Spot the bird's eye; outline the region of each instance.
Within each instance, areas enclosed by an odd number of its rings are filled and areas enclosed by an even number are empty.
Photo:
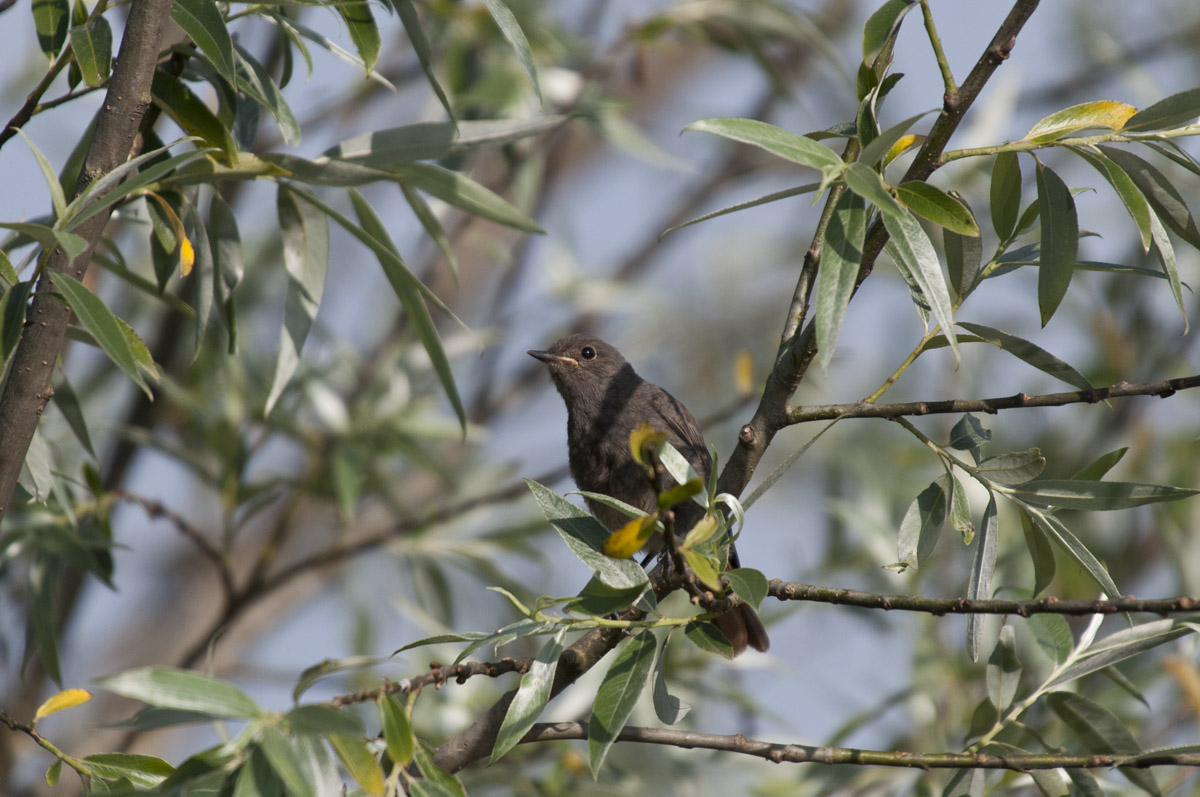
[[[583,359],[588,360],[595,358],[596,352],[594,348],[590,346],[586,346],[581,349],[581,355]]]

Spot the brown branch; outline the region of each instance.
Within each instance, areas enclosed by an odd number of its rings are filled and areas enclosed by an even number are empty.
[[[201,531],[180,515],[164,506],[161,502],[122,490],[115,490],[112,495],[118,500],[135,504],[143,509],[149,518],[163,518],[173,525],[177,531],[194,544],[201,554],[212,562],[217,569],[221,580],[223,589],[227,597],[235,595],[236,590],[229,562],[219,549],[214,546]]]
[[[1181,390],[1200,387],[1200,374],[1180,378],[1133,384],[1124,381],[1092,390],[1030,395],[1021,393],[1010,396],[970,400],[943,400],[880,404],[863,401],[853,403],[797,407],[787,413],[788,424],[847,418],[889,418],[973,412],[996,414],[999,410],[1029,407],[1045,407],[1084,403],[1093,404],[1110,399],[1146,395],[1166,398]]]
[[[436,662],[431,662],[429,672],[421,676],[396,682],[386,681],[383,686],[334,697],[327,703],[336,708],[357,703],[370,702],[389,694],[417,692],[424,688],[431,686],[437,689],[452,679],[459,685],[464,684],[468,678],[481,675],[494,678],[511,673],[523,674],[529,670],[533,660],[528,658],[516,659],[506,657],[497,662],[485,662],[471,661],[456,665],[442,665]]]
[[[1043,754],[999,755],[983,753],[918,753],[771,743],[747,738],[741,734],[723,735],[659,728],[627,727],[617,735],[617,741],[663,745],[688,749],[704,749],[738,753],[760,758],[775,763],[808,763],[861,765],[930,769],[984,769],[1020,771],[1064,768],[1107,768],[1122,766],[1142,769],[1157,766],[1200,766],[1200,753],[1164,753],[1139,755],[1050,753]],[[588,728],[585,722],[536,723],[521,741],[525,743],[586,739]]]
[[[40,278],[35,298],[29,310],[27,322],[11,364],[0,405],[0,521],[8,505],[39,418],[51,396],[50,379],[63,346],[71,310],[54,296],[53,275],[63,271],[78,279],[83,277],[111,213],[111,208],[82,221],[73,231],[88,241],[85,251],[72,262],[59,246],[50,253]],[[161,32],[172,6],[171,0],[133,0],[118,56],[89,150],[73,193],[76,197],[91,183],[125,162],[134,146],[142,119],[151,102],[150,89]]]
[[[816,586],[794,582],[784,582],[777,579],[770,582],[768,595],[782,601],[807,601],[875,609],[922,612],[938,616],[950,614],[998,614],[1028,617],[1034,614],[1086,615],[1128,613],[1151,613],[1166,616],[1172,614],[1200,611],[1200,598],[1189,596],[1152,599],[1141,599],[1131,596],[1107,600],[1064,600],[1052,596],[1034,600],[935,598],[908,595],[868,593],[856,590]]]

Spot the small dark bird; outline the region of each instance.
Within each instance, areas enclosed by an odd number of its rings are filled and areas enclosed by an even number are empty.
[[[568,411],[569,466],[574,480],[581,490],[608,495],[650,513],[657,508],[657,495],[643,468],[633,459],[629,442],[631,432],[641,423],[649,421],[657,432],[663,432],[706,484],[713,465],[698,423],[686,407],[664,389],[640,378],[617,349],[598,338],[578,333],[559,339],[546,351],[531,350],[529,354],[547,365],[553,382],[563,398]],[[750,606],[741,604],[713,621],[733,646],[735,657],[749,646],[765,653],[770,642],[760,619]],[[675,506],[676,527],[684,534],[703,516],[702,508],[690,500]],[[588,499],[589,509],[612,532],[629,521],[621,512]],[[736,550],[730,549],[730,567],[739,567]],[[665,487],[673,487],[676,482],[667,474]]]

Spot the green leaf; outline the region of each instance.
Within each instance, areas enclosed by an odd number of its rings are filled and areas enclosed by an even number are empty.
[[[399,186],[403,196],[427,234],[439,248],[449,267],[457,286],[459,277],[459,270],[457,258],[453,246],[440,221],[423,197],[411,186],[401,182]]]
[[[215,273],[214,277],[218,312],[228,331],[230,353],[236,352],[237,334],[235,292],[243,279],[245,268],[241,241],[236,218],[231,207],[214,191],[209,211],[209,233]]]
[[[950,496],[951,500],[949,517],[952,527],[961,534],[965,545],[970,545],[976,532],[971,517],[969,501],[964,487],[957,477],[951,476],[949,480]]]
[[[844,177],[847,186],[851,191],[872,202],[887,215],[902,215],[907,212],[903,205],[892,196],[887,185],[878,172],[862,163],[854,162],[846,166]]]
[[[418,746],[415,752],[415,759],[418,769],[425,780],[409,780],[406,784],[412,791],[413,797],[466,797],[466,791],[460,782],[452,775],[438,767],[429,754],[422,746]]]
[[[1151,240],[1150,212],[1146,199],[1131,178],[1110,158],[1095,151],[1082,148],[1073,148],[1073,150],[1096,169],[1110,184],[1118,195],[1138,229],[1144,251],[1149,251]]]
[[[986,671],[986,680],[988,695],[998,712],[1003,713],[1012,702],[1016,694],[1022,669],[1016,653],[1015,633],[1012,625],[1004,625],[1000,630],[998,642],[989,659]]]
[[[18,282],[0,297],[0,372],[16,347],[23,332],[25,319],[34,290],[34,281]]]
[[[918,5],[914,0],[889,0],[873,13],[864,26],[863,39],[863,63],[869,65],[873,63],[891,38],[897,33],[904,16]]]
[[[588,727],[589,764],[593,777],[597,777],[600,769],[611,747],[626,724],[640,695],[644,690],[652,670],[657,650],[655,635],[648,632],[642,632],[630,640],[618,652],[598,689]]]
[[[78,235],[38,224],[27,222],[5,222],[0,224],[0,228],[13,230],[39,243],[47,253],[57,246],[61,246],[70,259],[74,260],[87,249],[87,241]]]
[[[191,305],[195,310],[195,327],[193,333],[193,347],[192,364],[198,358],[212,313],[212,306],[215,293],[215,268],[207,230],[204,220],[193,203],[187,202],[183,208],[183,220],[188,239],[192,245],[194,254],[192,269],[187,279],[187,285],[190,295]]]
[[[898,561],[913,566],[920,566],[932,553],[946,520],[949,499],[946,486],[941,478],[928,486],[912,501],[901,523],[897,541]]]
[[[448,98],[438,80],[433,69],[431,45],[420,24],[419,18],[412,0],[391,0],[391,4],[399,16],[423,71],[432,89],[449,117],[453,120],[456,116]]]
[[[957,450],[973,451],[990,441],[992,437],[990,430],[986,429],[975,416],[967,412],[953,427],[950,434],[948,445]]]
[[[687,126],[684,131],[704,132],[757,147],[792,162],[822,171],[839,172],[843,166],[841,158],[831,149],[809,138],[761,121],[736,118],[710,118],[695,122]]]
[[[430,164],[399,164],[386,168],[387,171],[406,183],[468,213],[523,231],[542,234],[546,231],[525,213],[484,186],[461,173]]]
[[[861,163],[872,167],[878,164],[906,134],[909,128],[931,111],[926,111],[908,118],[880,133],[863,148],[857,160]]]
[[[810,183],[777,192],[711,212],[666,229],[659,236],[660,240],[669,233],[708,220],[754,207],[811,192],[822,187],[820,183]]]
[[[610,532],[594,517],[542,485],[530,479],[525,480],[540,510],[564,540],[570,550],[608,586],[620,589],[626,589],[640,586],[648,580],[644,570],[631,560],[609,558],[602,553],[603,544]]]
[[[1036,170],[1041,223],[1041,258],[1038,279],[1038,301],[1043,327],[1048,323],[1064,297],[1074,272],[1077,255],[1079,229],[1074,201],[1068,188],[1058,175],[1038,162]]]
[[[989,492],[989,500],[983,516],[982,528],[976,539],[966,597],[970,600],[986,600],[991,598],[991,580],[994,572],[996,557],[998,530],[997,508],[994,494]],[[967,647],[972,661],[978,661],[983,644],[984,618],[981,614],[971,613],[966,615]]]
[[[668,637],[664,636],[656,661],[653,694],[653,703],[658,719],[665,724],[674,725],[683,719],[691,710],[691,706],[683,702],[677,697],[669,693],[665,677],[665,657],[661,653]]]
[[[496,738],[489,762],[493,763],[499,760],[517,744],[529,730],[540,715],[550,696],[559,657],[563,649],[567,627],[563,627],[540,649],[529,670],[522,677],[516,694],[510,704]]]
[[[280,348],[271,387],[264,408],[264,415],[268,415],[298,367],[300,354],[317,313],[322,295],[329,254],[328,219],[310,202],[299,202],[300,198],[307,199],[312,195],[308,189],[280,184],[277,196],[277,205],[283,243],[284,265],[288,275],[283,324],[280,333]]]
[[[372,13],[367,2],[336,3],[335,8],[347,25],[348,31],[363,62],[365,71],[370,72],[374,67],[379,57],[381,46],[380,34]]]
[[[967,236],[978,237],[980,232],[972,213],[963,203],[928,183],[921,181],[907,181],[896,187],[898,199],[911,210],[926,219],[950,231]]]
[[[946,283],[938,258],[928,237],[914,217],[906,210],[901,214],[882,213],[884,223],[891,237],[888,246],[898,268],[908,273],[919,288],[947,339],[953,352],[956,368],[960,360],[958,342],[954,330],[952,307]]]
[[[1046,696],[1047,705],[1074,733],[1087,751],[1096,753],[1137,754],[1143,751],[1120,718],[1101,705],[1085,697],[1067,692],[1054,692]],[[1157,783],[1152,773],[1146,769],[1118,768],[1120,772],[1149,794],[1160,794]]]
[[[335,734],[357,736],[362,736],[364,732],[363,724],[359,717],[348,711],[340,711],[332,706],[323,704],[309,704],[295,707],[283,716],[287,726],[293,733],[320,736]]]
[[[228,166],[237,163],[237,145],[229,129],[179,78],[161,70],[155,70],[150,91],[153,102],[179,126],[187,135],[196,137],[222,152],[224,161]]]
[[[629,588],[613,588],[601,581],[598,576],[593,576],[578,595],[578,599],[566,607],[567,611],[593,616],[603,616],[625,609],[639,601],[650,588],[649,582]]]
[[[298,701],[303,694],[317,681],[327,675],[347,670],[374,666],[387,661],[388,658],[357,655],[335,660],[326,659],[305,669],[301,674],[292,692],[292,701]],[[462,641],[457,636],[455,641]]]
[[[742,601],[757,610],[768,593],[768,580],[760,571],[748,568],[738,568],[727,571],[725,575],[729,578],[731,589]]]
[[[362,788],[364,792],[372,797],[383,797],[385,790],[384,776],[380,764],[361,735],[346,735],[330,734],[328,739],[335,752],[350,775]]]
[[[49,60],[53,60],[63,46],[67,38],[70,15],[69,0],[33,0],[31,7],[39,45],[43,53]]]
[[[57,288],[80,321],[104,352],[148,397],[153,398],[153,394],[138,368],[137,358],[120,321],[109,310],[102,300],[71,276],[63,272],[55,273],[51,284]]]
[[[959,326],[973,333],[983,340],[997,346],[1036,368],[1081,390],[1093,390],[1094,386],[1076,369],[1033,343],[1016,336],[988,326],[964,322],[960,322]]]
[[[1129,152],[1109,147],[1099,147],[1102,153],[1116,163],[1133,181],[1165,225],[1194,247],[1200,248],[1200,232],[1184,197],[1165,175],[1149,162]]]
[[[407,712],[394,695],[383,695],[378,700],[382,732],[386,742],[389,756],[396,766],[405,767],[412,761],[417,744]]]
[[[1036,614],[1029,617],[1027,622],[1033,634],[1038,645],[1054,663],[1061,664],[1067,659],[1074,647],[1074,639],[1069,625],[1062,615],[1050,614]]]
[[[1022,140],[1040,143],[1056,140],[1078,131],[1091,128],[1102,128],[1110,130],[1121,130],[1128,120],[1136,113],[1136,109],[1125,103],[1108,100],[1099,100],[1076,105],[1052,113],[1035,124]]]
[[[685,625],[685,637],[703,651],[720,655],[728,659],[733,660],[733,647],[720,630],[712,622],[694,621]]]
[[[53,400],[79,442],[93,459],[97,459],[90,436],[79,398],[61,369],[56,369],[53,380]],[[0,326],[3,321],[3,300],[0,298]],[[4,357],[0,355],[0,364],[4,363]]]
[[[8,256],[3,250],[0,250],[0,279],[9,286],[15,285],[20,281],[19,277]]]
[[[214,0],[174,0],[170,13],[171,19],[184,30],[221,76],[231,85],[237,85],[235,70],[234,45],[221,12]]]
[[[1045,480],[1031,483],[1022,488],[1014,489],[1013,494],[1030,504],[1038,506],[1081,510],[1102,511],[1125,509],[1152,503],[1179,500],[1196,495],[1200,490],[1160,485],[1117,482],[1062,480]]]
[[[531,47],[516,18],[506,4],[501,0],[484,0],[484,4],[495,22],[516,53],[528,77],[540,105],[543,101]]]
[[[290,739],[276,726],[271,725],[264,728],[261,733],[258,747],[285,788],[285,792],[291,797],[317,797],[316,784],[311,781],[306,770],[306,760]]]
[[[295,146],[301,139],[301,127],[279,88],[265,67],[244,48],[235,44],[234,54],[238,67],[238,76],[237,87],[269,112],[275,119],[285,143]]]
[[[82,759],[85,769],[94,776],[107,780],[118,780],[124,778],[134,785],[146,789],[151,789],[157,786],[174,771],[174,767],[163,759],[150,755],[126,753],[100,753],[86,756]]]
[[[29,628],[43,668],[56,685],[62,687],[62,680],[58,646],[58,626],[56,618],[56,603],[58,592],[58,574],[61,569],[41,555],[34,559],[29,571],[29,586],[32,597],[29,613]],[[35,431],[35,439],[41,436]]]
[[[1174,94],[1138,112],[1128,119],[1124,127],[1125,131],[1144,131],[1171,128],[1195,123],[1200,113],[1200,87]]]
[[[820,368],[827,370],[832,358],[860,267],[866,228],[866,211],[863,199],[853,191],[844,191],[838,201],[826,230],[820,267],[817,276],[816,336]]]
[[[1015,231],[1020,210],[1022,187],[1022,178],[1017,154],[1013,152],[1002,152],[997,155],[993,167],[990,191],[990,205],[993,227],[1001,240],[1009,240]]]
[[[107,80],[111,71],[112,59],[112,30],[104,15],[96,14],[86,24],[70,28],[71,48],[85,85],[94,88],[103,85]]]
[[[1035,524],[1030,514],[1023,509],[1018,511],[1022,522],[1023,533],[1034,567],[1034,587],[1032,593],[1033,597],[1040,594],[1052,583],[1056,572],[1056,563],[1053,550],[1048,539],[1039,526]]]
[[[141,171],[137,171],[142,166],[147,164],[158,155],[168,152],[165,147],[126,162],[89,185],[85,191],[67,206],[65,229],[73,229],[87,219],[147,186],[152,184],[178,167],[203,159],[209,150],[193,151],[169,158],[156,160]],[[155,212],[159,209],[156,203],[148,206]],[[168,192],[167,201],[175,192]],[[125,178],[137,170],[135,176]]]
[[[750,495],[743,503],[743,509],[747,510],[758,500],[790,469],[795,462],[807,452],[812,445],[840,419],[833,419],[802,446],[793,452],[752,491]]]
[[[1122,447],[1101,456],[1075,474],[1072,478],[1076,480],[1099,480],[1124,457],[1129,447]]]
[[[1004,485],[1019,485],[1030,481],[1040,475],[1047,462],[1038,448],[1032,448],[1022,452],[1009,452],[986,459],[977,466],[978,475],[992,482]]]
[[[371,132],[350,138],[329,149],[313,162],[321,164],[327,160],[346,160],[374,167],[379,167],[422,160],[439,159],[468,152],[484,146],[498,146],[549,131],[564,123],[567,117],[558,115],[517,119],[464,121],[457,124],[449,122],[421,123]]]
[[[1049,537],[1059,544],[1065,552],[1090,574],[1109,597],[1115,598],[1120,597],[1121,593],[1105,567],[1085,545],[1068,530],[1064,524],[1054,516],[1031,510],[1029,515],[1034,524]]]
[[[67,206],[63,187],[53,169],[41,151],[23,130],[16,130],[22,137],[32,152],[46,182],[49,189],[56,219],[62,224],[65,216]]]
[[[943,228],[943,248],[947,262],[947,270],[951,288],[960,299],[964,298],[973,290],[982,262],[982,238],[977,234],[972,236],[962,235],[948,228]]]
[[[1150,228],[1153,241],[1165,274],[1170,284],[1172,293],[1183,317],[1184,325],[1184,334],[1188,332],[1189,326],[1186,308],[1183,302],[1182,287],[1178,272],[1177,262],[1173,247],[1157,213],[1151,212],[1150,217]]]
[[[1195,631],[1193,624],[1169,619],[1163,619],[1144,623],[1118,631],[1094,643],[1077,662],[1071,665],[1044,688],[1051,689],[1066,684],[1083,676],[1111,666],[1141,653]]]
[[[106,690],[122,696],[141,701],[156,707],[203,713],[215,717],[234,719],[254,719],[262,716],[263,712],[251,698],[232,684],[201,673],[162,666],[153,666],[131,670],[97,679],[97,683]]]
[[[395,244],[375,211],[360,193],[352,188],[347,190],[363,232],[391,254],[392,258],[379,258],[380,264],[430,360],[441,384],[456,413],[464,433],[466,429],[466,416],[449,361],[439,334],[419,291],[414,284],[420,282],[406,267]]]

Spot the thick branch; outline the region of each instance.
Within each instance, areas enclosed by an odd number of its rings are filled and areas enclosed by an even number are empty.
[[[940,616],[950,614],[1000,614],[1026,617],[1036,614],[1085,615],[1127,613],[1150,613],[1164,615],[1200,611],[1200,598],[1189,596],[1152,599],[1138,599],[1132,596],[1109,600],[1063,600],[1052,596],[1034,600],[975,600],[963,598],[934,598],[906,595],[872,593],[775,580],[770,583],[768,594],[782,601],[807,601],[876,609],[922,612]]]
[[[1094,404],[1108,399],[1150,395],[1165,399],[1178,391],[1200,387],[1200,374],[1186,377],[1135,384],[1123,382],[1091,390],[1029,395],[1022,393],[1003,397],[969,400],[943,400],[880,404],[863,401],[854,403],[797,407],[788,413],[788,423],[793,424],[814,421],[847,418],[888,418],[973,412],[995,414],[1001,410],[1028,407],[1061,406],[1078,403]]]
[[[110,216],[110,209],[90,217],[72,231],[86,239],[88,246],[72,263],[60,247],[51,252],[41,276],[26,325],[13,359],[0,403],[0,521],[8,505],[37,423],[52,393],[50,378],[63,345],[71,309],[54,297],[53,274],[64,271],[81,279]],[[133,0],[106,98],[74,193],[77,197],[87,185],[124,163],[132,150],[144,114],[151,103],[150,88],[162,29],[171,10],[172,0]]]
[[[1200,766],[1200,754],[1190,753],[1141,755],[1089,754],[1044,754],[998,755],[982,753],[915,753],[903,751],[883,751],[773,743],[747,738],[741,735],[722,735],[658,728],[626,727],[617,737],[617,741],[664,745],[688,749],[706,749],[745,754],[776,763],[807,763],[863,765],[931,769],[991,769],[1020,771],[1064,768],[1110,768],[1116,766],[1143,768],[1168,765],[1183,766]],[[537,723],[521,741],[526,743],[581,739],[587,739],[587,724],[583,722]]]

